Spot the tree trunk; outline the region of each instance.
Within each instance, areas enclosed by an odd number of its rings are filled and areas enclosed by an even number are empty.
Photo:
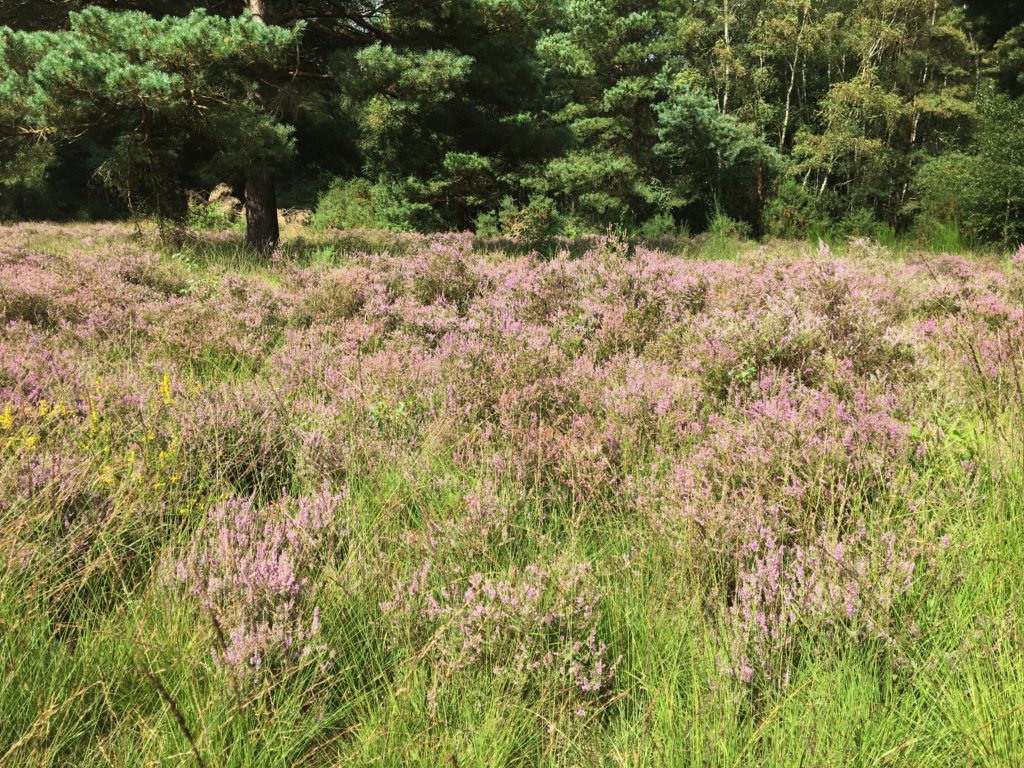
[[[803,8],[794,47],[794,55],[792,63],[790,67],[790,80],[786,95],[784,116],[782,128],[780,136],[779,147],[780,152],[784,147],[787,136],[790,117],[792,96],[796,82],[796,74],[801,48],[802,37],[809,7],[809,4]]]
[[[279,232],[275,185],[272,173],[264,168],[250,168],[247,175],[245,194],[246,228],[246,240],[249,245],[260,252],[266,253],[277,247],[280,237]]]
[[[265,23],[265,4],[264,0],[247,0],[246,5],[255,20],[261,23]]]
[[[248,245],[262,253],[271,252],[280,242],[275,183],[272,173],[266,168],[250,166],[247,174],[245,194],[246,226],[246,238]],[[246,6],[252,16],[254,22],[264,25],[266,12],[264,0],[246,0]],[[254,101],[260,101],[260,95],[255,92],[249,94]]]
[[[730,67],[731,53],[730,40],[728,0],[723,0],[724,39],[726,50],[726,59],[724,75],[724,91],[721,104],[721,112],[725,115],[728,111],[729,89],[729,80],[731,72]]]

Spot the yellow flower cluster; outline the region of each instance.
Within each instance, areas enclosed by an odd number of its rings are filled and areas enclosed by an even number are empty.
[[[165,371],[163,375],[163,380],[160,388],[160,392],[163,404],[169,406],[173,405],[174,402],[172,394],[170,375]]]

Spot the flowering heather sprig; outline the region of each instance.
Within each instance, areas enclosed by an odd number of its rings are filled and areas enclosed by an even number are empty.
[[[797,656],[827,636],[890,641],[899,628],[895,608],[898,599],[911,588],[916,564],[924,551],[909,536],[886,532],[878,536],[869,535],[862,524],[849,534],[838,536],[822,534],[808,544],[786,543],[788,537],[765,525],[751,528],[748,539],[735,555],[739,562],[738,585],[729,610],[728,651],[723,663],[724,671],[749,684],[759,677],[782,683]]]
[[[259,508],[249,499],[232,498],[210,508],[205,525],[175,565],[174,575],[215,624],[218,640],[211,651],[216,662],[242,673],[252,673],[297,661],[317,648],[312,642],[320,626],[319,609],[311,604],[318,572],[334,555],[344,532],[338,517],[345,496],[324,490],[314,495],[285,499],[268,507]]]
[[[1014,254],[1010,257],[1010,264],[1013,268],[1024,271],[1024,243],[1022,243]]]
[[[652,477],[651,509],[657,530],[674,533],[680,524],[696,524],[712,551],[732,547],[745,534],[746,526],[764,512],[782,516],[786,524],[812,533],[828,522],[846,523],[859,502],[897,489],[911,449],[909,427],[893,414],[898,403],[892,394],[857,390],[849,400],[821,390],[801,386],[789,376],[765,375],[754,388],[756,397],[706,419],[702,438],[675,468],[669,478]]]
[[[426,559],[407,581],[395,584],[392,599],[381,604],[381,612],[395,639],[405,636],[418,643],[430,640],[437,665],[449,670],[479,667],[520,687],[552,678],[568,691],[587,696],[607,695],[619,660],[611,659],[608,647],[598,636],[601,618],[600,598],[589,582],[590,565],[584,563],[555,572],[533,565],[500,578],[477,573],[455,580],[435,575],[431,562]]]

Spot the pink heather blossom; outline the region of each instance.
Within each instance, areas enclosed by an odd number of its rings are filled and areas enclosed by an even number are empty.
[[[1024,244],[1021,244],[1010,260],[1011,267],[1024,270]]]
[[[340,532],[338,516],[344,496],[323,491],[316,495],[284,500],[260,509],[249,499],[230,499],[210,509],[206,528],[199,532],[189,548],[175,565],[174,575],[214,624],[218,639],[212,651],[216,662],[244,671],[259,671],[266,665],[296,661],[315,649],[312,642],[320,627],[319,607],[310,604],[315,576],[322,563],[330,557]]]

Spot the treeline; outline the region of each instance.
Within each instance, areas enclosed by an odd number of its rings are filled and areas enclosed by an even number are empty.
[[[250,241],[260,248],[276,243],[276,205],[315,208],[314,225],[466,230],[523,237],[615,227],[652,236],[726,226],[757,236],[803,236],[816,231],[881,236],[899,233],[960,236],[971,242],[1017,244],[1024,236],[1024,5],[997,0],[524,0],[250,0],[244,2],[7,0],[0,9],[0,218],[104,217],[129,212],[152,214],[171,230],[189,220],[188,192],[225,181],[246,199]]]

